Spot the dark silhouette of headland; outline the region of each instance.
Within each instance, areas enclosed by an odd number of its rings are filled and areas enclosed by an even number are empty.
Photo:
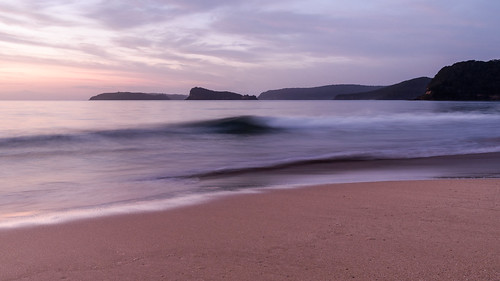
[[[174,100],[185,99],[186,96],[180,95],[171,94],[171,95],[166,94],[152,93],[130,92],[114,92],[112,93],[104,93],[91,97],[90,100]]]
[[[411,100],[415,99],[420,96],[426,91],[427,86],[432,79],[428,77],[421,77],[409,80],[408,80],[392,85],[381,88],[376,90],[365,92],[349,94],[338,95],[334,98],[337,100]]]
[[[470,60],[470,61],[456,63],[450,66],[443,67],[432,80],[427,87],[425,94],[418,98],[422,100],[434,100],[467,101],[496,101],[500,100],[500,60],[492,60],[487,62]]]
[[[190,90],[190,93],[186,100],[257,100],[257,96],[243,95],[226,91],[214,91],[199,87],[195,87]]]
[[[227,91],[215,91],[200,87],[192,88],[188,96],[175,94],[154,94],[134,92],[126,92],[104,93],[91,97],[90,100],[222,100],[342,100],[413,100],[488,101],[500,101],[500,60],[492,60],[487,62],[470,60],[443,67],[433,78],[421,77],[408,80],[388,86],[372,86],[353,84],[343,84],[304,88],[286,88],[266,91],[261,93],[258,98],[254,95],[244,95]]]
[[[287,88],[274,90],[270,90],[262,93],[259,96],[259,100],[330,100],[334,99],[338,95],[354,93],[360,93],[374,90],[379,89],[384,87],[382,86],[368,86],[364,85],[344,84],[337,85],[330,85],[317,87],[305,88]]]

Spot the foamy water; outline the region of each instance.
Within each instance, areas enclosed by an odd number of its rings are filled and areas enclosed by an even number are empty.
[[[91,101],[66,102],[3,102],[0,106],[2,117],[0,128],[0,225],[55,222],[62,218],[166,208],[201,200],[217,194],[277,186],[331,182],[428,178],[453,175],[453,171],[444,174],[438,169],[406,169],[394,175],[389,167],[377,169],[341,168],[353,161],[368,163],[385,159],[409,159],[477,153],[500,153],[500,104],[491,102],[349,101],[127,101]],[[336,173],[309,168],[322,163],[333,165]],[[293,170],[293,174],[281,174],[286,169]]]

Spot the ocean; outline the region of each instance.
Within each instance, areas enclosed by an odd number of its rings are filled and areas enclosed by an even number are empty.
[[[500,170],[500,102],[373,101],[1,101],[0,106],[0,228],[55,223],[68,220],[113,214],[165,209],[195,203],[225,194],[328,183],[446,178],[470,178],[499,177]]]

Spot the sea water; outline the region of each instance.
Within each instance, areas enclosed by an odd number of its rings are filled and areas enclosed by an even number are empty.
[[[433,165],[421,164],[417,160],[470,154],[495,155],[500,151],[500,103],[490,102],[369,101],[2,101],[0,107],[0,227],[37,223],[49,223],[74,218],[144,210],[162,209],[194,202],[229,192],[249,192],[256,189],[335,182],[349,182],[447,177],[474,176],[499,176],[497,166],[462,163],[461,169],[442,169],[453,161]]]

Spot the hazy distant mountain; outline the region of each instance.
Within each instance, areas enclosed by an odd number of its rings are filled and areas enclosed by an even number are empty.
[[[165,100],[178,99],[182,99],[181,97],[185,98],[187,96],[177,95],[172,95],[152,93],[129,92],[116,92],[112,93],[104,93],[91,97],[90,100]]]
[[[362,85],[344,84],[339,85],[330,85],[317,87],[307,88],[288,88],[275,90],[271,90],[264,92],[259,95],[259,99],[264,100],[329,100],[333,99],[338,95],[343,94],[356,93],[370,91],[382,88],[384,86],[368,86]]]
[[[415,99],[425,93],[427,86],[432,79],[428,77],[422,77],[404,81],[396,84],[372,91],[366,92],[341,95],[336,96],[335,100],[411,100]]]
[[[343,84],[304,88],[287,88],[267,91],[260,94],[258,99],[265,100],[393,100],[412,100],[416,99],[433,100],[500,100],[500,60],[492,60],[487,62],[470,60],[443,67],[434,78],[421,77],[405,81],[389,86],[371,86],[351,84]],[[184,99],[189,100],[257,100],[257,96],[243,95],[226,91],[214,91],[199,87],[191,88],[189,96],[180,95],[155,94],[127,92],[105,93],[91,97],[90,100],[178,100]]]
[[[441,69],[428,85],[426,93],[418,98],[426,100],[448,100],[469,101],[482,100],[486,101],[493,100],[500,100],[500,60],[492,60],[487,62],[470,60],[472,61],[459,62]]]
[[[175,94],[165,94],[172,100],[184,100],[188,97],[187,95]]]
[[[214,91],[199,87],[195,87],[190,90],[190,93],[186,100],[257,100],[257,97],[254,96],[244,95],[226,91]]]

